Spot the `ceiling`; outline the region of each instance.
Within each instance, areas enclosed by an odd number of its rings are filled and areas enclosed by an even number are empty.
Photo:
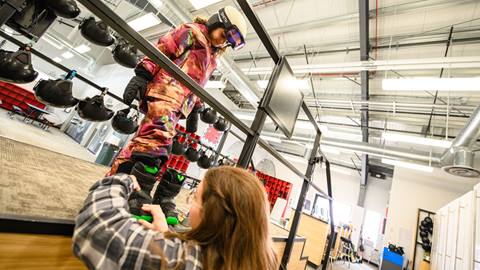
[[[360,61],[359,9],[357,0],[251,0],[250,2],[281,54],[285,55],[294,69],[307,65],[318,65],[324,68],[322,72],[296,73],[299,79],[308,80],[308,87],[302,91],[305,95],[305,100],[321,125],[325,137],[340,138],[361,142],[360,111],[362,105],[369,104],[369,142],[375,145],[397,147],[406,151],[422,151],[434,155],[442,153],[445,149],[403,142],[384,141],[382,134],[387,130],[413,136],[452,140],[466,123],[474,108],[480,104],[480,92],[439,92],[435,107],[433,107],[435,91],[383,91],[381,84],[383,78],[420,77],[440,77],[441,67],[426,67],[423,60],[444,58],[450,29],[454,28],[447,57],[478,57],[480,50],[480,2],[475,0],[386,0],[380,1],[370,0],[369,40],[370,44],[370,61],[395,61],[404,60],[410,67],[399,70],[389,69],[369,72],[369,101],[362,104],[359,72],[346,67],[342,72],[330,72],[331,67],[348,66]],[[189,16],[209,16],[225,5],[236,5],[235,1],[227,0],[196,10],[189,0],[161,0],[160,5],[158,0],[104,0],[123,18],[128,21],[152,11],[163,20],[167,19],[174,24],[180,23],[177,8]],[[259,97],[264,90],[256,86],[256,81],[269,79],[271,69],[274,64],[250,25],[246,46],[240,51],[229,51],[226,56],[253,86],[252,93]],[[272,122],[268,120],[261,135],[283,138],[282,142],[270,142],[277,150],[305,157],[309,151],[308,144],[314,137],[313,127],[306,121],[298,121],[293,140],[286,140]],[[254,107],[242,91],[221,72],[217,72],[212,80],[227,79],[226,88],[208,90],[235,112],[242,120],[250,124],[255,112]],[[108,48],[92,46],[92,50],[78,57],[82,62],[69,63],[67,59],[66,64],[82,67],[92,75],[102,65],[114,63]],[[68,23],[57,22],[48,32],[49,37],[64,41],[73,47],[85,43],[74,27],[78,22],[63,20]],[[359,154],[350,152],[324,151],[332,163],[353,168],[360,168]],[[443,78],[472,77],[480,76],[480,68],[453,68],[443,70]],[[163,23],[140,32],[152,43],[171,28],[168,24]],[[42,49],[54,55],[55,49],[41,40]],[[390,167],[373,158],[371,163]],[[90,14],[82,7],[82,18]],[[307,120],[302,113],[299,119]],[[425,130],[430,121],[430,130]]]

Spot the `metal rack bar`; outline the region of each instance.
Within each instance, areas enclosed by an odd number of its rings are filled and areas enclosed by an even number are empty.
[[[49,57],[45,55],[37,50],[33,48],[30,48],[31,53],[37,56],[48,63],[66,72],[71,72],[69,71],[73,70],[61,64],[54,61]],[[25,47],[29,45],[23,43],[15,38],[7,34],[2,31],[0,31],[0,37],[1,37],[14,44],[20,47]],[[78,74],[74,77],[79,79],[89,85],[103,92],[105,88],[106,87],[102,87],[88,79],[80,74],[76,73]],[[110,92],[107,92],[107,95],[123,103],[123,98],[120,97]]]

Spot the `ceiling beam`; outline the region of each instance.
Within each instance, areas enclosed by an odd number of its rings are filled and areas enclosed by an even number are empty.
[[[360,61],[369,61],[369,55],[369,0],[359,0],[359,16],[360,50]],[[369,167],[368,156],[367,154],[362,154],[361,163],[361,171],[360,190],[358,198],[358,205],[363,207],[365,199]],[[361,110],[361,119],[362,141],[368,144],[369,138],[369,111],[367,105],[362,105]],[[369,101],[369,74],[368,70],[360,71],[361,85],[361,101]]]
[[[449,50],[452,40],[453,31],[454,27],[452,26],[450,29],[449,36],[447,40],[446,49],[444,54],[444,58],[446,58],[448,55]],[[430,133],[430,130],[432,119],[434,112],[434,106],[431,111],[431,112],[428,123],[425,129],[425,135],[426,137],[429,131]],[[433,103],[433,105],[435,105],[437,101],[439,91],[437,90],[435,93]],[[440,71],[439,79],[440,78],[442,78],[444,73],[444,67],[442,67]]]

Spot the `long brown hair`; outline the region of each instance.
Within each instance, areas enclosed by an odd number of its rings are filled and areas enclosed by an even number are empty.
[[[194,229],[186,233],[177,235],[184,240],[193,240],[202,247],[203,261],[203,268],[209,270],[249,270],[253,269],[266,270],[278,270],[278,263],[269,232],[269,217],[266,194],[264,189],[259,180],[251,173],[243,169],[226,166],[211,169],[206,173],[203,180],[202,209],[202,219],[200,224]]]

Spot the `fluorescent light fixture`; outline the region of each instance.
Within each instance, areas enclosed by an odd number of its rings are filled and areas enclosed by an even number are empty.
[[[348,175],[352,175],[352,170],[341,168],[333,166],[331,166],[330,169],[332,171],[343,174]]]
[[[54,61],[58,63],[59,63],[63,60],[59,57],[56,57],[52,59]]]
[[[260,80],[256,81],[256,82],[259,88],[266,89],[268,85],[268,82],[270,81],[266,80]]]
[[[308,80],[300,80],[298,79],[293,82],[292,83],[292,87],[298,87],[299,90],[309,90],[310,88],[310,84]],[[256,82],[259,88],[266,89],[268,85],[269,80],[257,80]]]
[[[282,156],[287,160],[294,162],[307,164],[308,163],[306,159],[303,159],[299,157],[295,157],[287,155]]]
[[[160,8],[163,4],[164,3],[160,0],[147,0],[156,8]]]
[[[260,138],[262,138],[264,140],[277,143],[281,143],[282,142],[280,138],[276,137],[267,136],[263,135],[261,135]]]
[[[381,161],[382,163],[396,166],[404,168],[416,170],[420,171],[429,172],[429,173],[433,172],[433,167],[423,165],[412,163],[396,160],[386,159],[388,158],[382,158]]]
[[[310,121],[302,120],[297,120],[297,121],[295,124],[295,129],[299,128],[300,129],[305,129],[314,130],[314,128],[311,122]],[[324,125],[319,125],[319,127],[322,133],[324,133],[328,132],[328,127]]]
[[[14,33],[13,29],[9,28],[10,27],[5,27],[4,29],[5,33],[10,34],[8,35],[12,35]]]
[[[42,39],[54,47],[59,50],[61,50],[65,47],[62,44],[56,41],[51,40],[53,39],[48,38],[44,35],[43,34]]]
[[[84,44],[83,44],[81,45],[80,45],[74,48],[76,52],[77,51],[79,53],[85,53],[91,50],[92,49],[88,46]]]
[[[340,154],[340,150],[336,148],[326,146],[322,146],[321,148],[320,146],[320,150],[324,153],[325,153],[338,154],[336,155]]]
[[[66,59],[70,59],[74,57],[74,56],[71,52],[67,51],[68,52],[64,52],[61,56],[65,58]]]
[[[207,81],[206,86],[205,84],[205,89],[222,89],[226,87],[225,83],[221,81],[209,81],[211,80]]]
[[[191,3],[196,10],[197,8],[197,10],[213,4],[219,2],[223,0],[190,0]]]
[[[447,91],[480,91],[480,77],[474,77],[472,78],[416,78],[394,79],[382,79],[382,90],[403,91]]]
[[[161,21],[155,14],[150,12],[129,22],[128,23],[130,27],[132,27],[136,32],[141,31],[149,28],[159,24],[161,23]]]
[[[388,132],[383,132],[382,137],[384,139],[387,141],[391,141],[404,142],[408,143],[424,145],[444,148],[448,148],[451,146],[452,142],[447,140],[441,140],[421,137],[417,136],[413,136],[396,133]]]
[[[255,117],[254,115],[240,114],[236,113],[238,114],[235,114],[238,119],[244,120],[253,121]]]

